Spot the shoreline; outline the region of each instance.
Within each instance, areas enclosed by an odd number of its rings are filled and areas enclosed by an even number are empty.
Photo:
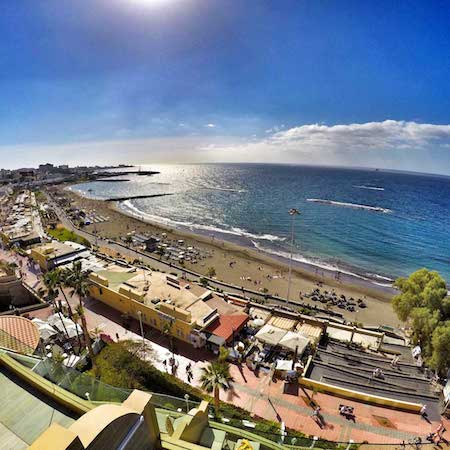
[[[209,239],[213,236],[216,241],[220,241],[253,251],[260,255],[271,258],[279,264],[289,265],[289,250],[271,248],[263,242],[285,240],[285,238],[268,234],[262,235],[254,235],[246,230],[234,229],[230,230],[195,224],[177,222],[169,218],[160,217],[155,218],[148,213],[139,210],[128,201],[141,196],[117,198],[100,198],[72,189],[73,183],[64,189],[86,200],[111,202],[117,212],[155,227],[188,235],[194,238],[199,237]],[[342,261],[337,262],[322,260],[318,257],[304,255],[294,252],[292,260],[293,269],[304,272],[305,276],[312,277],[320,281],[325,278],[329,281],[338,279],[358,286],[362,289],[373,291],[379,295],[391,297],[399,293],[392,286],[394,281],[397,277],[389,274],[373,272],[368,269],[362,269]],[[172,194],[155,194],[141,197],[158,197]]]
[[[156,235],[167,234],[167,239],[174,241],[183,239],[185,243],[209,255],[197,264],[186,263],[185,268],[204,275],[209,267],[214,267],[216,271],[216,279],[244,288],[262,291],[266,289],[272,295],[286,297],[289,260],[255,248],[251,248],[211,236],[210,232],[206,235],[176,228],[147,220],[143,220],[130,212],[125,211],[114,202],[106,202],[102,200],[85,197],[79,192],[61,186],[56,188],[72,200],[77,207],[109,217],[108,221],[85,226],[87,231],[96,230],[102,237],[117,239],[129,233]],[[343,294],[348,298],[363,298],[368,307],[352,313],[332,305],[331,310],[341,313],[346,320],[374,325],[387,325],[399,328],[401,324],[392,309],[390,302],[393,294],[391,290],[363,279],[341,273],[339,281],[334,278],[335,274],[332,270],[320,269],[321,276],[317,276],[315,266],[293,260],[292,271],[292,284],[290,300],[296,300],[315,289],[318,283],[322,283],[322,290],[335,291],[339,295]],[[311,299],[303,297],[302,301],[315,306]]]
[[[202,233],[201,230],[193,230],[174,227],[147,219],[124,209],[119,206],[118,202],[110,202],[109,206],[119,213],[128,217],[139,221],[160,229],[193,239],[201,241],[206,244],[214,245],[215,241],[217,247],[222,249],[226,248],[235,252],[244,252],[247,256],[253,256],[254,260],[267,263],[278,264],[286,270],[289,268],[289,258],[275,254],[267,250],[258,248],[254,243],[250,246],[243,243],[237,243],[224,239],[219,231],[208,231],[208,233]],[[339,268],[334,269],[325,265],[315,264],[311,262],[301,261],[293,258],[292,263],[292,272],[296,272],[302,276],[310,279],[315,282],[325,282],[333,285],[348,284],[361,289],[363,294],[372,291],[377,295],[384,297],[389,301],[391,297],[397,293],[395,289],[390,286],[383,285],[357,274],[349,272]],[[339,273],[339,280],[343,283],[336,283],[336,274]],[[84,198],[79,192],[70,191]],[[214,235],[214,243],[210,240]]]

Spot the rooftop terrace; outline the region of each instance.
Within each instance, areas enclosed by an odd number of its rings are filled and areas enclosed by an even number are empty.
[[[141,269],[131,269],[118,266],[112,266],[106,270],[101,270],[96,272],[99,276],[108,280],[108,287],[117,292],[130,290],[140,298],[142,302],[149,306],[157,308],[162,304],[168,305],[187,311],[191,314],[192,321],[199,322],[214,312],[213,308],[207,304],[204,300],[214,296],[211,292],[196,285],[192,285],[183,280],[179,280],[169,275],[158,272],[151,272]]]
[[[440,408],[439,394],[434,392],[429,378],[424,370],[417,367],[411,357],[407,359],[406,355],[403,355],[397,367],[393,368],[390,363],[393,357],[387,357],[380,353],[369,353],[353,348],[348,348],[345,344],[331,343],[325,348],[320,348],[313,360],[308,376],[312,379],[360,392],[364,392],[372,395],[414,403],[427,405],[428,413],[431,420],[439,420]],[[381,369],[384,374],[379,378],[373,378],[373,372],[376,368]]]

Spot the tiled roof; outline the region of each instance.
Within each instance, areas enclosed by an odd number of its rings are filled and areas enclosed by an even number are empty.
[[[236,333],[245,325],[249,318],[248,314],[238,314],[234,315],[220,315],[218,319],[205,330],[217,336],[221,337],[227,341],[232,338],[233,332],[233,328]]]
[[[22,353],[33,353],[39,343],[39,331],[35,324],[31,320],[18,316],[0,316],[0,346],[15,351]]]

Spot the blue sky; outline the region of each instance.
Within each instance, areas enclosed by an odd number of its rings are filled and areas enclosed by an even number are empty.
[[[2,0],[0,7],[1,46],[0,51],[0,152],[3,167],[34,165],[45,160],[57,163],[161,162],[266,161],[374,166],[450,173],[450,4],[446,1],[362,1],[219,0]]]

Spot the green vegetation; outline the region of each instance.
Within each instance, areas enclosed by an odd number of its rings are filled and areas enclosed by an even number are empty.
[[[160,261],[163,255],[164,257],[165,252],[165,248],[161,246],[158,246],[157,250],[156,251],[156,252],[159,256]]]
[[[214,277],[215,275],[216,277],[216,271],[214,267],[209,267],[206,272],[206,276],[210,278]]]
[[[126,389],[139,389],[165,395],[176,397],[181,400],[181,405],[184,406],[184,394],[188,394],[191,401],[211,400],[211,397],[205,394],[199,389],[181,381],[172,375],[160,371],[153,366],[149,360],[152,356],[148,349],[142,347],[141,342],[126,341],[108,344],[95,358],[96,371],[92,370],[90,374],[96,376],[98,380],[110,385]],[[249,412],[243,409],[224,402],[220,402],[219,410],[215,413],[219,417],[225,417],[230,420],[229,425],[241,428],[243,419],[249,420]],[[280,424],[275,422],[256,417],[251,418],[257,424],[253,432],[272,440],[278,441],[280,436]],[[310,442],[303,433],[292,430],[288,430],[289,440],[295,437],[298,445],[303,442],[309,446]],[[168,398],[161,406],[167,409],[176,410],[180,405],[177,400]],[[321,441],[322,448],[336,448],[336,443]],[[212,364],[221,365],[226,354],[221,354],[218,360]],[[140,359],[144,351],[147,360]],[[230,378],[226,377],[230,383]]]
[[[145,361],[138,356],[138,352],[142,350],[142,344],[131,341],[122,341],[110,344],[101,351],[95,358],[98,379],[108,384],[118,387],[130,389],[139,389],[173,396],[183,398],[187,392],[193,401],[200,401],[203,397],[201,391],[181,381],[172,375],[160,371],[147,361]]]
[[[91,245],[89,241],[73,232],[63,227],[58,227],[54,229],[47,229],[47,233],[54,238],[62,242],[69,241],[75,242],[90,248]]]
[[[445,375],[450,365],[450,299],[447,295],[446,283],[437,272],[421,269],[412,274],[407,278],[396,279],[395,286],[402,292],[393,298],[392,305],[399,318],[410,323],[412,328],[412,342],[421,346],[422,352],[426,362],[441,375]]]
[[[73,314],[63,289],[62,288],[65,281],[64,274],[61,270],[56,269],[51,271],[46,272],[43,278],[43,282],[45,287],[45,291],[47,301],[53,305],[55,311],[58,314],[64,329],[64,331],[68,341],[70,340],[63,318],[61,311],[62,310],[61,303],[56,301],[60,293],[62,293],[65,299],[70,311],[69,315],[72,319]],[[78,355],[82,348],[81,341],[77,331],[77,335],[79,346],[79,351],[75,353],[78,353]]]
[[[33,192],[35,193],[35,197],[38,202],[46,202],[47,199],[46,198],[45,194],[41,191],[38,190],[38,191]]]
[[[66,269],[63,273],[63,281],[65,285],[72,288],[70,296],[76,295],[78,296],[79,304],[77,308],[77,313],[80,318],[85,341],[90,359],[95,369],[94,354],[85,316],[82,301],[85,298],[89,295],[89,284],[90,284],[87,272],[83,270],[81,261],[75,261],[70,269]]]
[[[203,389],[209,394],[213,394],[214,398],[214,406],[217,415],[219,413],[220,403],[220,390],[227,391],[230,389],[230,383],[234,381],[230,373],[230,369],[229,364],[223,359],[218,359],[220,360],[209,363],[208,366],[202,368],[202,375],[200,379]]]

